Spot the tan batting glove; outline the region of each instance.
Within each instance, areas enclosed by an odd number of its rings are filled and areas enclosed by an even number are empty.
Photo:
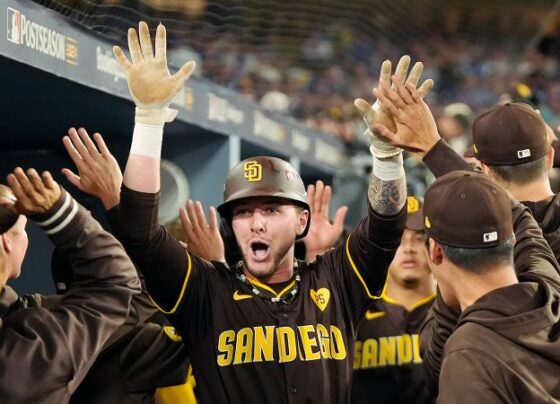
[[[127,58],[121,48],[116,45],[113,49],[114,55],[126,74],[130,93],[136,105],[135,121],[146,125],[163,126],[165,122],[171,122],[176,116],[178,111],[168,108],[173,98],[193,72],[195,65],[194,61],[186,62],[177,73],[171,75],[167,66],[166,49],[166,28],[160,23],[157,28],[155,43],[155,56],[153,49],[148,25],[142,21],[139,25],[139,36],[134,28],[128,28],[128,43],[132,64]]]
[[[397,155],[401,153],[402,149],[392,145],[378,132],[374,128],[375,124],[380,123],[394,131],[396,130],[396,124],[393,117],[382,106],[378,100],[372,106],[364,99],[359,98],[354,101],[354,104],[359,111],[368,127],[364,133],[369,139],[371,143],[370,150],[371,154],[378,159],[386,159]],[[420,62],[415,63],[407,77],[408,70],[410,65],[410,56],[405,55],[400,58],[395,71],[395,76],[402,82],[411,82],[416,87],[423,70],[423,64]],[[390,84],[392,67],[391,61],[386,60],[382,63],[379,80]],[[427,79],[420,87],[418,91],[424,97],[428,94],[433,85],[433,81]]]

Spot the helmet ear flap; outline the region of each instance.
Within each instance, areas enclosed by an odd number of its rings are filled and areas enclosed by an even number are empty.
[[[220,233],[224,242],[225,252],[225,256],[226,262],[230,268],[234,268],[242,259],[241,252],[238,245],[230,222],[227,218],[220,216]]]

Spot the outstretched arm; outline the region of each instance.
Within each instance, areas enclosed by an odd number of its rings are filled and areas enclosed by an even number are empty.
[[[11,402],[29,402],[45,400],[56,402],[66,401],[67,397],[51,395],[56,391],[67,394],[76,388],[105,342],[127,318],[131,296],[139,292],[139,283],[134,267],[118,241],[101,227],[82,206],[56,184],[47,171],[40,176],[33,168],[25,172],[19,167],[7,179],[17,200],[16,207],[19,213],[29,216],[42,228],[56,246],[61,249],[71,262],[74,273],[74,283],[56,306],[47,309],[41,307],[13,312],[6,318],[0,332],[0,354],[4,362],[0,370],[0,377],[5,381],[17,373],[20,383],[0,383],[0,394],[4,400]],[[35,374],[35,369],[50,369],[38,379]],[[23,390],[17,386],[34,386]]]
[[[397,214],[402,208],[406,200],[406,183],[404,171],[401,145],[391,143],[381,130],[394,131],[399,127],[394,112],[381,102],[380,96],[383,96],[378,89],[374,89],[374,94],[379,98],[372,106],[362,99],[356,99],[354,103],[360,112],[368,128],[364,134],[371,140],[370,152],[373,158],[373,169],[368,192],[368,198],[371,208],[380,215],[389,216]],[[394,77],[402,82],[406,80],[408,84],[416,89],[417,84],[423,70],[423,63],[417,62],[412,68],[407,78],[411,58],[406,54],[398,62]],[[385,60],[382,65],[380,74],[379,85],[384,87],[389,82],[391,75],[391,61]],[[423,97],[433,88],[433,80],[426,80],[418,90]]]
[[[173,75],[168,71],[166,52],[166,28],[161,24],[157,27],[154,53],[148,26],[144,21],[139,23],[139,35],[133,27],[128,30],[128,42],[132,63],[128,60],[120,47],[114,46],[114,54],[118,61],[125,71],[130,92],[136,106],[134,133],[129,157],[124,174],[124,185],[135,191],[154,193],[160,190],[160,168],[161,148],[164,123],[172,121],[178,112],[168,108],[172,99],[195,69],[195,64],[192,60],[184,64],[178,72]]]

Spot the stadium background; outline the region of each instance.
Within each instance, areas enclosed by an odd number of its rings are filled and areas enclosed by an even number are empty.
[[[60,140],[70,125],[102,133],[123,168],[127,156],[133,124],[133,108],[122,72],[118,68],[110,50],[113,44],[126,45],[126,29],[144,19],[153,28],[161,21],[167,26],[169,62],[176,67],[191,58],[198,62],[196,77],[190,80],[172,105],[180,110],[177,121],[167,126],[164,144],[163,220],[170,222],[187,195],[206,204],[219,204],[226,171],[239,160],[260,153],[289,159],[300,171],[306,184],[319,178],[334,186],[333,208],[343,203],[351,206],[347,225],[354,225],[365,210],[367,177],[371,162],[362,134],[364,127],[351,102],[358,96],[371,100],[380,64],[386,57],[395,60],[404,52],[426,64],[424,76],[437,82],[428,101],[437,118],[440,131],[459,152],[470,144],[469,125],[478,112],[504,99],[523,99],[536,105],[553,129],[560,125],[560,36],[559,1],[539,1],[349,0],[232,0],[220,1],[194,0],[36,0],[0,0],[0,10],[6,17],[0,19],[0,56],[2,99],[0,178],[16,166],[53,170],[56,178],[103,221],[102,205],[72,188],[59,173],[62,167],[72,167]],[[46,236],[29,224],[30,247],[21,278],[13,283],[20,292],[38,291],[46,294],[53,291],[49,268],[51,248]],[[421,195],[431,178],[414,155],[406,160],[410,191]]]

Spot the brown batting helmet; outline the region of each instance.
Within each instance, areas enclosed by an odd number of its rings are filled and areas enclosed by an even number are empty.
[[[229,171],[224,188],[224,202],[217,208],[220,215],[229,222],[231,218],[231,208],[236,202],[248,198],[265,196],[284,199],[291,201],[296,205],[300,206],[309,211],[310,207],[308,203],[306,189],[300,176],[291,164],[281,159],[267,156],[257,156],[241,161]],[[306,235],[310,225],[310,220],[308,220],[306,230],[297,238],[302,238]]]

